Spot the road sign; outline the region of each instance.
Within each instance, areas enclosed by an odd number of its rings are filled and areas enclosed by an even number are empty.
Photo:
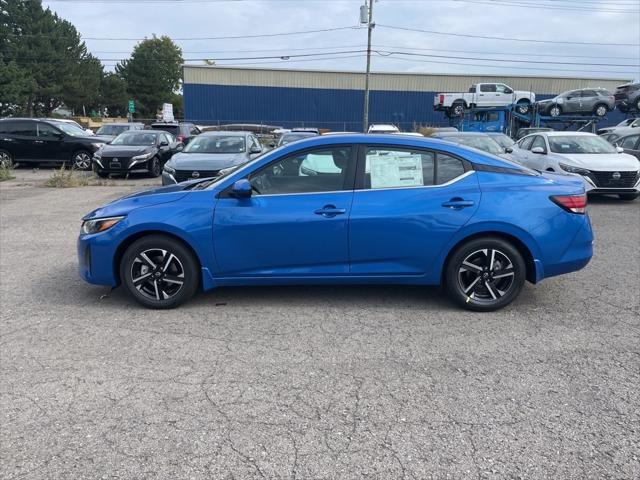
[[[129,100],[128,103],[128,109],[129,113],[135,113],[135,104],[134,100]]]

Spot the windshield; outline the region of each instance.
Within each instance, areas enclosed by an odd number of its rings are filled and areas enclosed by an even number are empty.
[[[199,136],[194,139],[184,148],[183,153],[199,153],[222,154],[227,154],[242,153],[246,151],[245,138],[242,136],[224,136],[216,135],[214,136]]]
[[[548,136],[550,150],[555,153],[566,154],[607,154],[616,153],[615,148],[610,144],[600,137],[594,136]]]
[[[111,145],[145,146],[154,145],[156,142],[157,134],[153,133],[145,132],[146,133],[139,132],[127,131],[117,136],[111,143]]]
[[[445,140],[471,147],[496,155],[504,153],[498,144],[494,141],[487,137],[479,136],[455,136],[450,137],[441,137]]]
[[[55,122],[55,126],[61,130],[65,133],[72,136],[88,136],[87,132],[76,126],[75,125],[63,122]]]
[[[490,138],[496,142],[502,147],[505,148],[509,147],[513,147],[515,143],[511,138],[506,135],[491,135]]]
[[[280,140],[278,145],[280,146],[306,138],[308,138],[316,135],[314,134],[309,134],[304,133],[300,134],[287,134],[282,136]]]
[[[118,135],[128,130],[128,126],[124,125],[106,125],[101,127],[97,131],[97,135]]]

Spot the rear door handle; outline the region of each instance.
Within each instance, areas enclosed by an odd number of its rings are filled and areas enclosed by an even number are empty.
[[[35,140],[34,143],[41,144],[45,142],[41,140]]]
[[[337,208],[333,205],[326,205],[320,209],[314,211],[315,214],[323,216],[327,218],[331,218],[346,213],[346,209],[341,208]]]
[[[456,197],[446,202],[442,203],[443,207],[454,209],[460,209],[474,206],[475,202]]]

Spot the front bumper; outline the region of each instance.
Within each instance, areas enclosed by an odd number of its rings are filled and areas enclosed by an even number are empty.
[[[115,165],[109,158],[94,158],[92,160],[94,171],[103,173],[118,174],[126,174],[141,171],[148,171],[148,163],[150,159],[133,161],[128,159],[116,163]]]
[[[81,278],[87,282],[92,284],[109,286],[113,287],[118,284],[112,262],[114,251],[113,243],[109,240],[110,236],[106,232],[92,235],[82,234],[78,237],[77,244],[78,272]]]
[[[173,174],[170,173],[164,170],[162,172],[162,185],[164,186],[173,185],[178,183]]]

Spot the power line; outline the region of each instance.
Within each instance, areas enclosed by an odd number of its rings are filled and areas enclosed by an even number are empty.
[[[377,24],[378,27],[396,30],[424,33],[436,35],[440,35],[460,37],[482,39],[519,42],[545,43],[552,44],[592,45],[599,46],[640,46],[640,44],[626,43],[610,43],[588,42],[560,41],[515,38],[486,36],[479,35],[465,34],[427,30],[406,27],[402,27],[389,25]]]

